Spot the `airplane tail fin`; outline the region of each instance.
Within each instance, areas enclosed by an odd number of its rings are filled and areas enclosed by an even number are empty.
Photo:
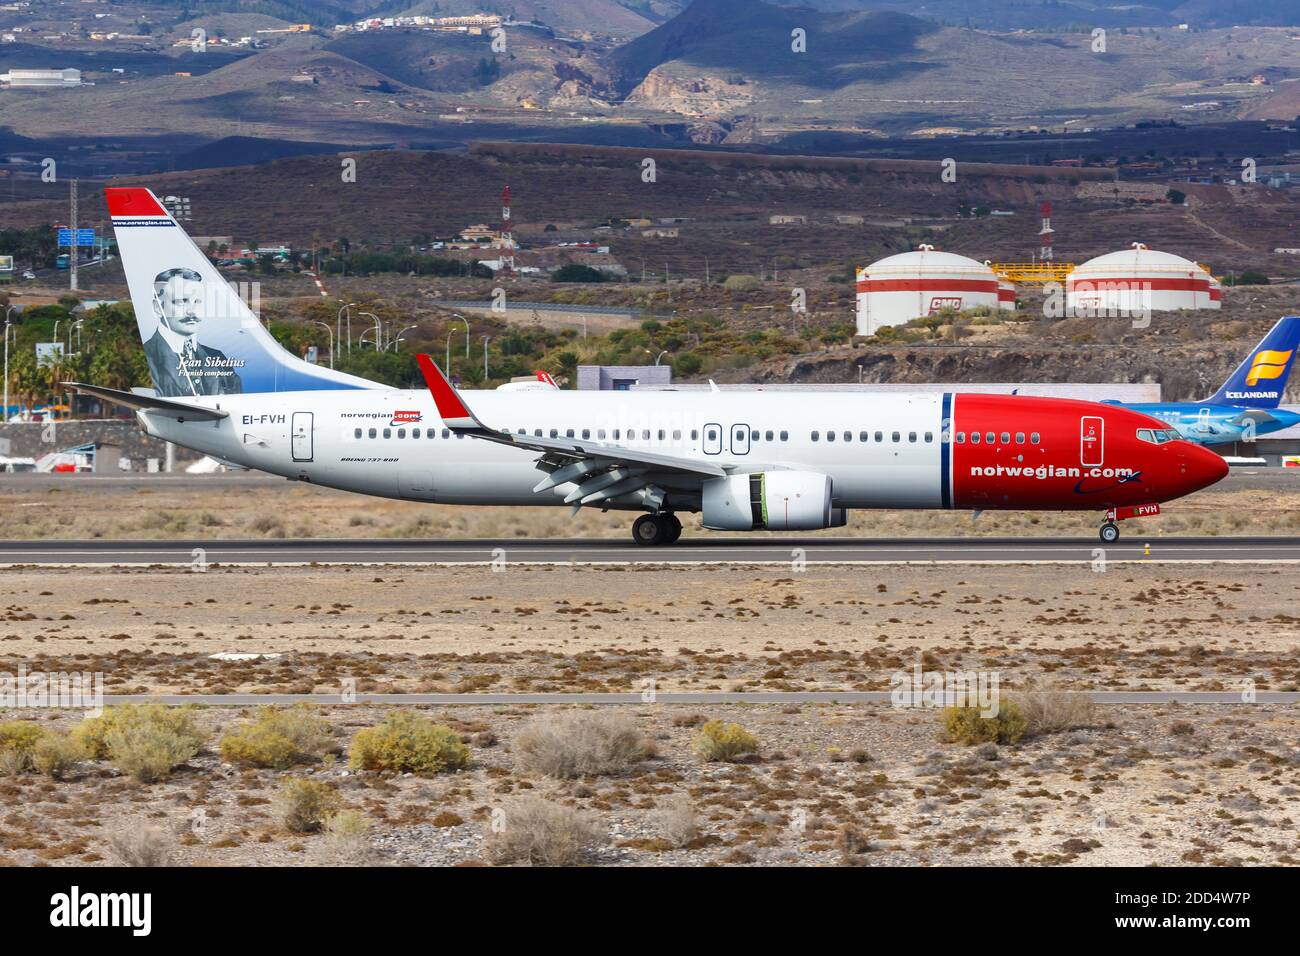
[[[1287,316],[1280,319],[1218,390],[1207,402],[1254,408],[1276,408],[1281,400],[1300,339],[1300,316]]]
[[[148,188],[106,188],[105,194],[156,394],[162,398],[240,393],[386,387],[361,378],[308,363],[284,350]]]

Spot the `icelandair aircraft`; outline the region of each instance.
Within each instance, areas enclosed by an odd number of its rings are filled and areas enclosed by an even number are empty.
[[[81,384],[79,390],[136,410],[145,433],[245,467],[363,494],[451,504],[592,507],[637,513],[632,538],[641,545],[671,544],[682,533],[678,512],[700,513],[704,527],[716,530],[814,530],[844,525],[850,509],[1094,510],[1105,514],[1102,540],[1118,540],[1118,520],[1158,513],[1160,504],[1213,484],[1228,472],[1223,459],[1140,412],[1096,403],[1022,396],[926,393],[816,397],[780,392],[580,392],[555,389],[459,392],[426,355],[417,356],[428,390],[395,389],[303,362],[281,348],[147,188],[109,188],[106,196],[155,388],[128,392]]]
[[[1202,402],[1186,403],[1127,403],[1122,406],[1160,419],[1177,429],[1183,438],[1205,445],[1211,445],[1253,440],[1255,436],[1278,431],[1300,423],[1300,414],[1278,407],[1285,389],[1290,369],[1300,342],[1300,316],[1288,316],[1280,319],[1214,395]]]

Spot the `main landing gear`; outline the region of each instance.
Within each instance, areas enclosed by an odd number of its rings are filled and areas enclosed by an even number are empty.
[[[676,543],[682,532],[682,524],[676,516],[669,512],[646,514],[638,517],[633,526],[632,533],[634,541],[640,546],[656,546]]]

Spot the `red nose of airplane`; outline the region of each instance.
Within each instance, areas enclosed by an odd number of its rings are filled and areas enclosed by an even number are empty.
[[[1222,456],[1206,447],[1189,442],[1184,442],[1179,454],[1181,475],[1186,486],[1186,493],[1190,493],[1217,483],[1229,473],[1229,466]]]

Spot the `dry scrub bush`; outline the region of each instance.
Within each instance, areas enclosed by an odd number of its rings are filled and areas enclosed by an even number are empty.
[[[325,821],[322,841],[318,849],[319,860],[325,865],[342,866],[361,866],[373,862],[375,853],[370,834],[371,822],[361,810],[347,809],[333,814]]]
[[[158,827],[139,823],[126,826],[111,835],[108,842],[111,855],[120,865],[128,867],[158,867],[170,865],[173,852],[173,843],[167,833]]]
[[[511,746],[518,768],[525,772],[534,772],[561,779],[620,773],[651,755],[651,748],[633,720],[627,716],[607,711],[574,711],[557,715],[544,715],[533,720],[516,734]]]
[[[675,848],[681,848],[692,842],[698,836],[699,830],[695,809],[686,797],[673,797],[653,813],[653,823],[662,838]]]
[[[85,750],[79,741],[67,734],[50,733],[44,736],[36,744],[32,751],[31,757],[33,766],[36,771],[56,780],[62,780],[75,765],[85,759]]]
[[[704,724],[694,744],[695,751],[706,761],[733,761],[745,755],[757,753],[759,747],[758,740],[737,723],[727,723],[720,720],[711,720]]]
[[[1032,736],[1098,726],[1100,722],[1097,706],[1086,693],[1073,693],[1051,688],[1031,688],[1016,696],[1015,700],[1026,721],[1026,733]]]
[[[1017,742],[1025,733],[1027,721],[1019,707],[1012,701],[1002,700],[997,713],[991,716],[983,716],[978,705],[949,706],[943,710],[944,738],[947,742],[970,745],[988,742],[1010,744]]]
[[[176,767],[195,755],[202,746],[205,736],[195,724],[192,708],[188,706],[172,707],[160,704],[129,704],[109,708],[99,717],[86,719],[74,729],[72,736],[89,757],[96,759],[108,758],[119,771],[146,783],[165,778]]]
[[[582,862],[589,852],[603,841],[605,836],[598,823],[590,814],[534,796],[525,796],[510,801],[504,806],[499,826],[489,825],[485,840],[485,848],[489,860],[495,863],[524,863],[547,866],[568,866]]]
[[[313,712],[309,704],[300,704],[286,709],[268,706],[259,708],[255,716],[221,739],[220,750],[223,759],[235,764],[284,770],[296,764],[312,762],[321,758],[333,744],[334,739],[328,723]]]
[[[337,812],[339,803],[338,793],[325,783],[307,778],[290,778],[284,782],[272,801],[272,812],[277,821],[287,830],[292,833],[302,834],[315,832],[321,829],[329,818]]]
[[[377,726],[361,730],[355,735],[349,753],[349,766],[354,769],[399,773],[433,774],[465,767],[469,761],[469,750],[454,731],[417,714],[401,711],[389,715]]]
[[[48,733],[45,728],[31,721],[8,721],[0,724],[0,765],[6,774],[15,775],[31,771],[34,767],[33,759],[36,746]]]

